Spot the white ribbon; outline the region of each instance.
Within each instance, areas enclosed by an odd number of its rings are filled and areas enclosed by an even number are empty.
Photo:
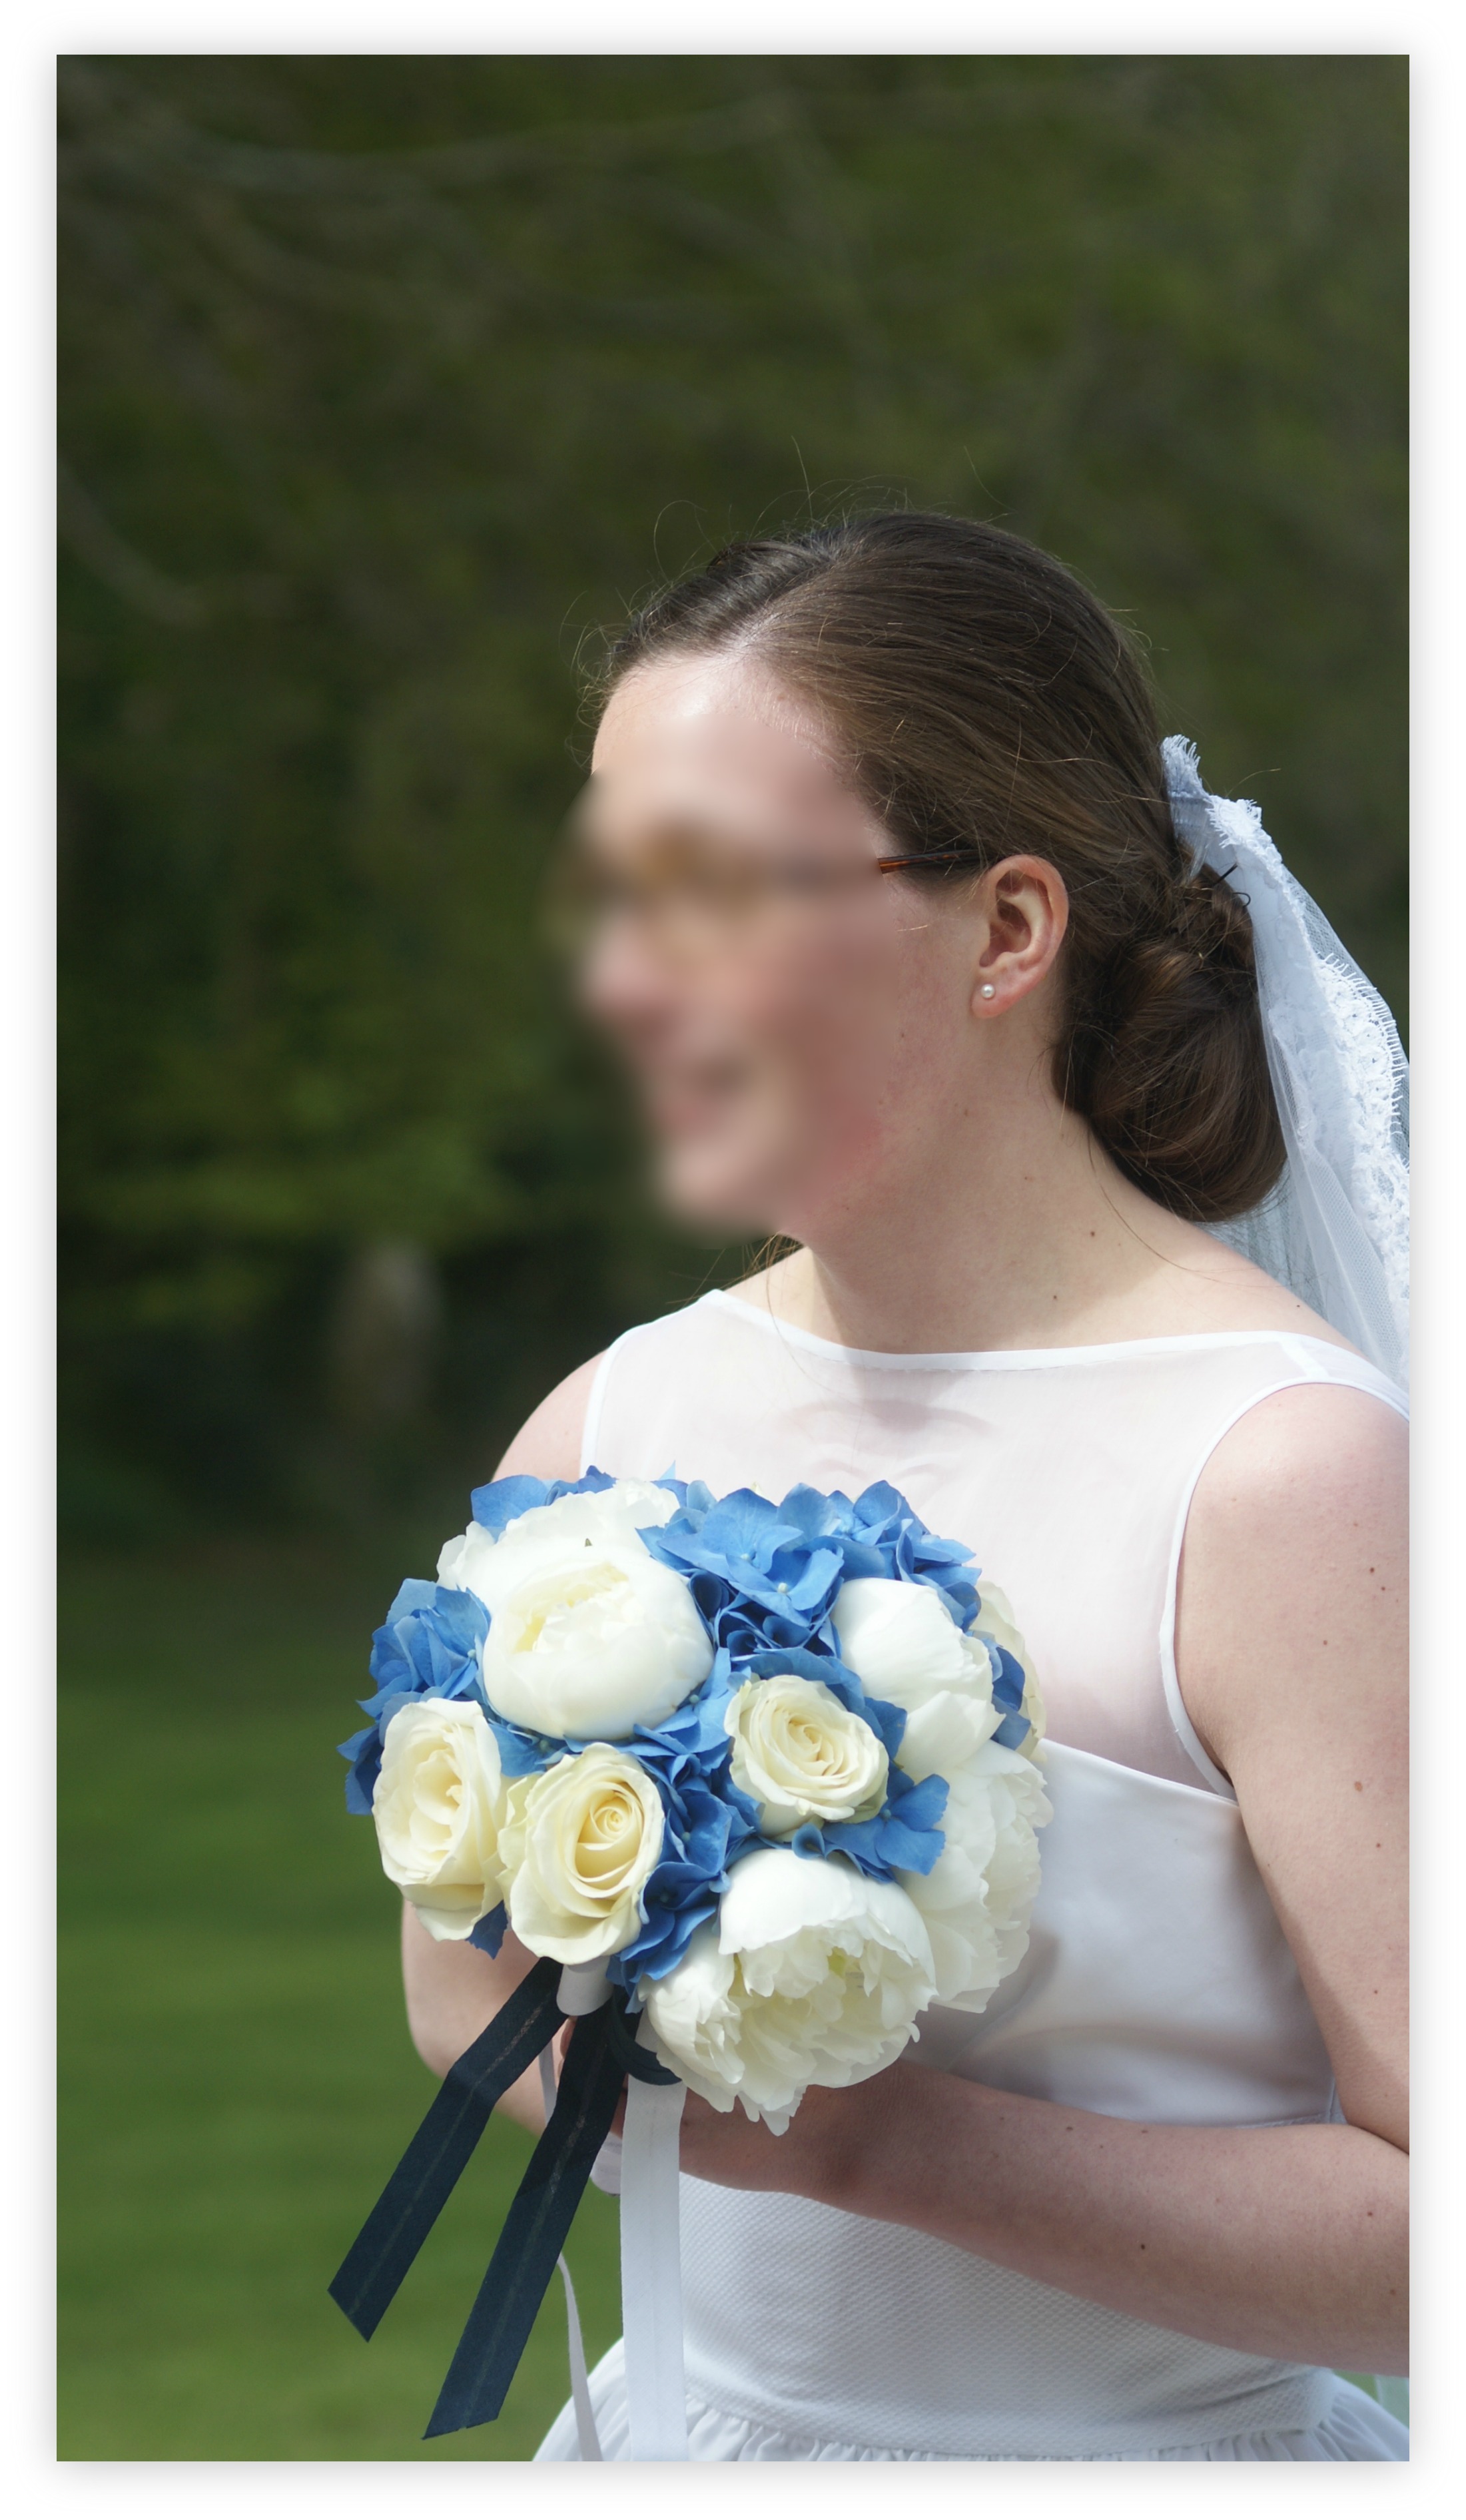
[[[631,2461],[686,2461],[689,2457],[685,2396],[679,2218],[679,2132],[686,2091],[683,2084],[654,2085],[632,2078],[628,2082],[620,2169],[620,2246],[625,2386]]]
[[[619,2145],[620,2243],[624,2375],[629,2434],[628,2454],[631,2461],[687,2461],[689,2454],[686,2418],[680,2246],[679,2136],[686,2090],[682,2083],[655,2085],[628,2077],[623,2135]],[[570,2272],[563,2254],[558,2262],[566,2289],[573,2400],[582,2461],[604,2459],[591,2404],[578,2316]],[[563,1970],[560,1991],[561,2008],[573,2017],[593,2011],[608,1998],[609,1986],[600,1963]],[[556,2099],[553,2043],[540,2051],[539,2068],[547,2123]]]

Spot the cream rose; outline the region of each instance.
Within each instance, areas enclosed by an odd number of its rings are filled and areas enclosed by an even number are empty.
[[[426,1697],[407,1701],[388,1723],[372,1810],[384,1869],[416,1910],[428,1932],[437,1941],[464,1940],[503,1896],[500,1846],[506,1800],[497,1742],[480,1707],[472,1701]]]
[[[843,2088],[875,2075],[901,2053],[936,1988],[931,1944],[923,1919],[906,1892],[895,1883],[869,1879],[839,1859],[804,1859],[787,1849],[758,1849],[733,1866],[716,1919],[699,1928],[676,1967],[661,1980],[642,1979],[639,1989],[659,2057],[719,2111],[740,2102],[748,2115],[781,2134],[809,2085]]]
[[[525,1512],[496,1539],[477,1525],[446,1546],[439,1558],[438,1583],[475,1593],[491,1613],[481,1663],[484,1691],[497,1714],[532,1732],[566,1738],[616,1741],[662,1722],[708,1677],[714,1650],[687,1585],[649,1553],[637,1530],[666,1520],[676,1508],[670,1492],[651,1482],[623,1481],[601,1493],[570,1496]]]
[[[641,1894],[661,1853],[664,1828],[663,1806],[654,1783],[635,1759],[607,1745],[593,1744],[580,1753],[566,1756],[542,1774],[513,1783],[503,1840],[511,1923],[517,1936],[532,1952],[572,1964],[608,1957],[633,1939],[641,1920]]]
[[[868,1819],[878,1812],[886,1795],[889,1763],[885,1746],[869,1726],[848,1710],[825,1684],[792,1674],[774,1674],[745,1683],[732,1696],[723,1720],[733,1744],[731,1766],[733,1781],[757,1804],[760,1829],[773,1836],[790,1834],[806,1821],[822,1822]]]

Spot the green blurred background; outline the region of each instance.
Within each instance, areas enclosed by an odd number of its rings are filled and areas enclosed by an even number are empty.
[[[61,68],[61,588],[63,1827],[62,2455],[81,2458],[525,2457],[564,2394],[563,2312],[552,2299],[499,2427],[430,2447],[418,2439],[526,2144],[497,2127],[397,2310],[368,2349],[326,2301],[324,2284],[432,2089],[404,2038],[390,1896],[344,1805],[332,1746],[351,1726],[367,1639],[402,1572],[423,1571],[526,1410],[606,1337],[742,1265],[677,1239],[644,1199],[634,1128],[613,1076],[569,1013],[535,916],[544,848],[584,771],[575,660],[628,602],[736,531],[901,499],[1002,520],[1063,556],[1147,637],[1168,725],[1198,737],[1210,785],[1260,798],[1274,837],[1404,1019],[1405,64],[1399,58],[150,58],[68,59]],[[614,2208],[593,2194],[573,2240],[593,2350],[618,2332]]]

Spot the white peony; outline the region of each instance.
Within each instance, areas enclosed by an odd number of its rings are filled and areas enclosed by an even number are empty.
[[[882,1578],[854,1578],[842,1586],[832,1609],[842,1657],[870,1693],[914,1713],[938,1693],[958,1695],[990,1714],[989,1732],[1002,1718],[991,1706],[992,1666],[985,1643],[963,1635],[942,1594],[932,1585]]]
[[[1035,1767],[1044,1716],[1025,1643],[997,1588],[983,1585],[977,1627],[965,1635],[935,1587],[862,1577],[843,1586],[833,1610],[843,1656],[872,1693],[901,1705],[908,1713],[896,1763],[916,1780],[939,1773],[950,1788],[941,1821],[944,1849],[930,1874],[901,1873],[900,1880],[928,1925],[939,2003],[978,2012],[1024,1956],[1040,1870],[1036,1830],[1051,1815]],[[988,1644],[1008,1649],[1026,1671],[1024,1713],[1032,1729],[1020,1749],[1004,1748],[991,1738],[1002,1717],[991,1696],[996,1668]]]
[[[714,1660],[711,1642],[686,1583],[649,1554],[637,1528],[664,1522],[676,1508],[671,1493],[654,1483],[627,1480],[597,1494],[569,1496],[520,1515],[497,1540],[476,1523],[440,1552],[438,1583],[475,1593],[491,1614],[481,1663],[484,1691],[497,1714],[532,1732],[564,1738],[617,1740],[663,1722],[707,1677]]]
[[[427,1930],[437,1941],[465,1940],[503,1896],[500,1834],[507,1807],[497,1742],[480,1707],[471,1701],[423,1696],[399,1706],[387,1726],[373,1810],[384,1869],[414,1907]]]
[[[992,1707],[989,1693],[938,1690],[908,1715],[896,1756],[897,1765],[917,1782],[935,1773],[948,1778],[976,1759],[989,1739],[1000,1717]]]
[[[726,2112],[738,2099],[750,2117],[783,2133],[804,2090],[812,2085],[841,2088],[865,2080],[895,2060],[912,2037],[917,2016],[935,1997],[931,1939],[908,1893],[894,1883],[870,1880],[841,1859],[804,1859],[786,1849],[759,1849],[735,1864],[715,1920],[699,1928],[676,1967],[663,1980],[642,1980],[639,1989],[660,2058],[713,2106]]]
[[[998,1668],[988,1646],[1004,1646],[1024,1669],[1026,1684],[1022,1711],[1032,1730],[1021,1749],[1028,1758],[1040,1757],[1044,1716],[1027,1646],[1012,1620],[1011,1606],[995,1586],[982,1585],[979,1616],[972,1631],[963,1633],[940,1591],[931,1585],[880,1578],[854,1578],[842,1587],[832,1610],[842,1656],[871,1693],[906,1709],[909,1721],[897,1761],[915,1776],[948,1772],[947,1760],[958,1761],[991,1736],[1003,1718],[991,1695]],[[950,1702],[938,1716],[937,1700],[961,1700],[969,1712],[960,1720]]]
[[[867,1723],[849,1711],[825,1684],[793,1674],[774,1674],[745,1683],[731,1697],[723,1724],[733,1742],[731,1769],[734,1782],[757,1804],[760,1828],[768,1835],[791,1835],[802,1823],[866,1820],[878,1812],[886,1796],[889,1761],[885,1746]]]
[[[977,1640],[1001,1646],[1011,1653],[1024,1670],[1026,1686],[1021,1710],[1031,1726],[1029,1737],[1019,1745],[1026,1757],[1043,1761],[1042,1737],[1047,1726],[1039,1686],[1028,1645],[1014,1622],[1011,1604],[998,1587],[985,1581],[982,1583],[979,1614],[971,1635]]]
[[[513,1783],[502,1842],[511,1922],[516,1935],[531,1951],[571,1965],[608,1957],[633,1939],[642,1920],[641,1893],[661,1854],[664,1829],[664,1808],[652,1779],[633,1757],[601,1743],[565,1757],[542,1774]]]
[[[1040,1877],[1036,1829],[1050,1818],[1050,1807],[1034,1763],[1021,1752],[989,1741],[966,1763],[942,1768],[950,1788],[942,1820],[943,1851],[930,1874],[901,1873],[900,1880],[927,1926],[933,1953],[937,2002],[958,2010],[982,2011],[994,1989],[1012,1972],[1028,1948],[1030,1919]]]

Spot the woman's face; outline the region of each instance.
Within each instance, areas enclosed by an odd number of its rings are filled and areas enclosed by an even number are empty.
[[[817,1238],[821,1221],[898,1189],[902,1171],[919,1165],[971,1077],[972,929],[959,903],[876,867],[901,846],[842,779],[814,719],[752,661],[717,654],[643,665],[617,689],[603,718],[580,809],[579,852],[590,928],[581,974],[584,1003],[625,1054],[645,1100],[664,1198],[684,1220],[719,1231]]]

